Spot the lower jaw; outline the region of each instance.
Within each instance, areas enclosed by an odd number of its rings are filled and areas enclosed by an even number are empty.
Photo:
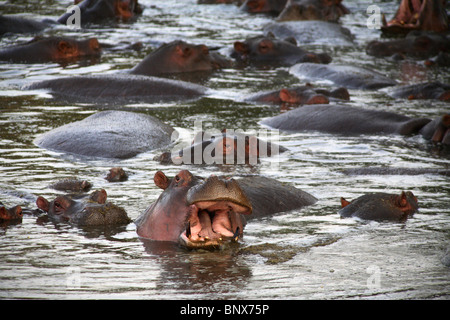
[[[187,237],[184,231],[179,238],[179,244],[184,247],[188,249],[199,249],[212,250],[223,249],[231,244],[236,243],[237,239],[230,238],[212,239],[204,239],[196,241],[192,241],[191,239]]]

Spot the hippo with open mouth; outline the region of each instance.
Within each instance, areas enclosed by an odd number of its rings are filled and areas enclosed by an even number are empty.
[[[210,249],[219,248],[226,243],[235,242],[242,237],[247,218],[265,216],[280,212],[296,209],[315,203],[317,199],[311,195],[299,189],[284,184],[276,180],[258,176],[248,176],[236,179],[213,176],[205,179],[192,175],[188,170],[182,170],[174,178],[170,179],[159,170],[154,177],[155,184],[164,190],[156,202],[152,203],[149,208],[136,219],[137,233],[142,238],[160,241],[178,242],[183,246],[191,249],[200,248]]]

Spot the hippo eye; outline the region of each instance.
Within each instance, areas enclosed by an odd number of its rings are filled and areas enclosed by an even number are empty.
[[[177,175],[176,177],[175,175],[175,181],[178,182],[182,179]]]
[[[63,207],[59,202],[55,201],[54,203],[54,207],[56,212],[60,212],[63,211]]]

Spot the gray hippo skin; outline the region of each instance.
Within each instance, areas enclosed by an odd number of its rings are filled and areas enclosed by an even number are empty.
[[[247,219],[262,217],[285,211],[297,209],[313,204],[318,200],[304,191],[283,184],[273,179],[256,176],[249,176],[236,179],[220,178],[213,176],[206,179],[194,176],[187,170],[181,170],[172,180],[159,170],[155,175],[154,180],[156,185],[164,190],[159,197],[135,222],[137,226],[137,234],[143,238],[160,241],[177,242],[188,248],[217,248],[230,240],[235,241],[242,236],[245,225]]]
[[[354,46],[353,38],[349,30],[341,26],[337,23],[322,21],[287,21],[285,22],[279,22],[268,24],[263,30],[265,35],[271,34],[278,38],[286,38],[293,37],[300,45],[314,44],[328,46]]]
[[[418,203],[417,199],[411,191],[403,192],[399,195],[383,193],[376,193],[366,194],[350,202],[341,197],[341,204],[342,208],[339,212],[340,216],[344,218],[349,217],[356,217],[367,220],[403,222],[409,217],[413,215],[418,209]]]
[[[77,102],[96,103],[119,104],[137,102],[141,102],[153,103],[157,102],[182,100],[198,98],[205,94],[207,88],[199,85],[182,81],[139,75],[125,74],[86,76],[80,76],[52,79],[34,83],[25,87],[24,90],[49,90],[52,95],[60,99]]]
[[[124,209],[113,204],[107,201],[107,195],[106,190],[102,189],[93,192],[90,196],[86,196],[80,199],[76,199],[68,195],[61,195],[50,201],[40,196],[36,199],[36,204],[38,208],[48,213],[49,219],[57,223],[67,223],[81,227],[86,226],[94,226],[123,225],[132,222]]]
[[[396,81],[393,80],[375,71],[365,68],[347,65],[336,65],[332,64],[328,65],[321,65],[310,63],[301,63],[291,67],[289,72],[294,75],[300,78],[304,78],[310,80],[327,80],[331,81],[336,85],[345,87],[349,89],[365,89],[374,90],[396,85]]]
[[[344,105],[320,104],[314,105],[307,105],[270,118],[265,119],[260,123],[276,129],[293,132],[312,131],[317,131],[335,134],[345,135],[376,134],[397,134],[401,135],[420,134],[426,139],[436,143],[441,143],[445,145],[450,145],[450,116],[446,114],[433,120],[426,118],[412,118],[390,112],[357,108]]]
[[[36,38],[26,43],[12,46],[0,50],[0,60],[16,63],[34,63],[57,62],[69,62],[91,57],[96,58],[101,55],[101,48],[98,40],[94,38],[83,40],[79,40],[74,38],[62,37],[48,37],[44,38]]]
[[[68,153],[91,157],[112,158],[125,159],[135,156],[140,153],[167,146],[171,141],[171,135],[174,129],[155,118],[148,115],[122,111],[103,111],[76,122],[65,125],[52,130],[38,137],[34,142],[40,147],[55,151]]]

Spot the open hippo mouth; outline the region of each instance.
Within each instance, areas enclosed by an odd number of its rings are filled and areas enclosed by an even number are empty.
[[[436,32],[443,32],[448,30],[448,18],[445,9],[445,2],[441,0],[402,0],[396,14],[392,20],[387,23],[384,19],[383,24],[382,31],[390,33],[407,33],[412,30],[418,30],[418,29]]]
[[[191,188],[188,192],[186,198],[190,210],[187,218],[186,231],[182,232],[179,238],[180,243],[188,248],[216,248],[230,241],[237,241],[243,234],[243,229],[245,224],[245,220],[242,215],[249,215],[252,211],[252,207],[250,202],[238,184],[234,179],[222,180],[216,176],[212,176],[202,183]]]

